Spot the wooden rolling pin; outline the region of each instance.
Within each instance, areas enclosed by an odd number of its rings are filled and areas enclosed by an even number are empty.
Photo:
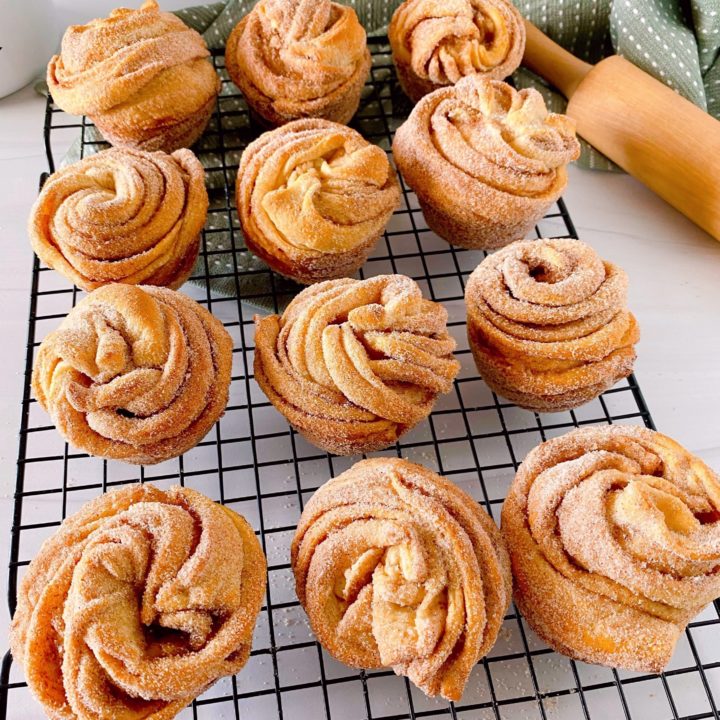
[[[523,64],[558,88],[569,100],[567,114],[576,121],[578,134],[715,238],[720,240],[720,122],[620,56],[611,56],[593,66],[578,59],[555,43],[526,20],[527,42]]]

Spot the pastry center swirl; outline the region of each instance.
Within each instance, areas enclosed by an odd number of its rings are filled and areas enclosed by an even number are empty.
[[[39,251],[61,270],[68,266],[71,277],[85,283],[121,281],[128,283],[141,283],[182,260],[196,243],[204,221],[207,203],[202,166],[189,150],[180,150],[170,155],[129,150],[109,149],[64,169],[49,179],[33,212],[31,220],[34,239],[40,246]]]
[[[401,40],[401,56],[409,61],[416,75],[439,85],[454,84],[463,77],[474,73],[491,71],[505,62],[520,40],[522,30],[515,12],[502,0],[451,0],[445,3],[434,0],[418,0],[406,4],[399,9],[393,22],[394,31]]]
[[[176,487],[164,492],[152,486],[133,485],[89,503],[44,544],[24,580],[12,629],[13,654],[23,661],[30,686],[44,704],[49,716],[99,720],[174,717],[189,701],[222,676],[239,671],[249,655],[252,632],[264,590],[265,562],[251,527],[243,519],[192,490]]]
[[[353,10],[327,0],[264,0],[249,14],[239,49],[241,59],[257,87],[267,96],[273,98],[291,97],[297,101],[315,100],[329,94],[350,80],[365,61],[366,50],[365,33]]]
[[[189,298],[164,288],[114,284],[101,287],[79,303],[56,330],[43,341],[34,369],[34,386],[39,399],[69,436],[70,441],[104,457],[125,457],[146,451],[153,454],[165,446],[172,447],[200,424],[207,423],[206,413],[217,413],[229,381],[229,362],[227,356],[231,340],[221,325]]]
[[[458,365],[451,355],[456,344],[446,331],[447,313],[441,305],[423,299],[416,284],[404,276],[379,276],[366,281],[349,280],[319,285],[304,292],[287,310],[277,336],[276,347],[278,367],[286,376],[312,388],[313,402],[322,400],[323,407],[331,417],[380,418],[404,425],[412,425],[425,417],[437,393],[449,391]]]
[[[348,132],[324,132],[311,130],[289,136],[285,143],[277,143],[274,151],[268,153],[253,188],[253,199],[256,209],[265,216],[284,240],[295,246],[323,253],[335,253],[351,249],[380,233],[388,215],[397,203],[397,190],[385,152]]]
[[[54,99],[68,112],[75,114],[92,114],[108,111],[130,99],[163,73],[187,66],[210,55],[201,35],[188,27],[172,13],[160,12],[155,0],[147,0],[139,10],[119,9],[112,11],[107,19],[94,20],[84,26],[74,26],[68,29],[62,41],[61,54],[52,58],[48,67],[48,83]]]
[[[534,478],[527,497],[527,519],[532,536],[548,560],[558,571],[589,589],[667,620],[676,621],[714,599],[720,592],[720,513],[720,487],[703,466],[670,440],[657,435],[652,440],[619,431],[604,441],[590,442],[583,456],[561,458]]]
[[[580,341],[613,323],[627,324],[628,314],[625,310],[628,277],[622,270],[600,258],[589,246],[572,239],[544,239],[539,241],[519,243],[504,250],[480,266],[470,285],[470,304],[482,311],[480,321],[492,323],[498,330],[519,338],[551,341],[564,339]]]
[[[301,519],[293,545],[292,558],[298,594],[322,643],[342,660],[359,667],[392,667],[409,678],[427,693],[457,699],[474,664],[491,646],[509,599],[509,572],[506,576],[504,550],[497,545],[494,526],[469,497],[429,471],[405,461],[379,460],[362,461],[336,479],[329,482],[312,498]]]
[[[429,119],[431,139],[438,152],[449,162],[473,177],[500,190],[530,197],[548,192],[556,182],[558,170],[577,157],[578,149],[572,121],[565,116],[548,113],[541,95],[532,89],[518,91],[501,81],[485,80],[472,76],[460,81],[452,92],[437,100]]]

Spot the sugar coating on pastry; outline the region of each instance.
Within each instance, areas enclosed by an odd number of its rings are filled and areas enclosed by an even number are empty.
[[[446,330],[447,312],[440,304],[424,299],[417,284],[403,275],[383,275],[364,280],[341,279],[320,283],[306,288],[291,302],[282,316],[256,317],[254,372],[256,381],[273,404],[299,432],[318,447],[337,455],[348,455],[382,449],[394,443],[405,432],[427,417],[440,393],[449,393],[460,366],[453,356],[456,343]]]
[[[294,119],[313,117],[347,123],[357,111],[361,91],[369,73],[371,61],[366,42],[366,34],[353,9],[329,0],[260,0],[250,13],[235,27],[227,42],[225,60],[228,73],[245,97],[250,107],[269,125],[277,126]]]
[[[197,445],[223,413],[228,399],[232,360],[232,339],[221,323],[195,301],[178,292],[159,287],[112,284],[97,289],[78,303],[58,327],[41,342],[33,366],[32,385],[36,399],[50,416],[62,436],[74,447],[96,456],[138,464],[154,464],[179,455]]]
[[[494,391],[522,407],[541,412],[559,412],[585,404],[631,373],[636,355],[634,346],[639,339],[639,328],[626,303],[628,280],[624,271],[612,263],[602,260],[591,247],[574,238],[532,240],[516,242],[486,258],[471,275],[466,286],[467,326],[470,346],[482,377]]]
[[[13,657],[23,666],[30,689],[52,720],[170,720],[217,679],[239,672],[249,657],[254,626],[265,593],[266,565],[262,549],[250,525],[241,516],[193,490],[176,486],[164,491],[149,485],[132,485],[108,493],[87,503],[44,542],[22,579],[10,634]]]
[[[207,214],[208,203],[203,166],[189,149],[177,150],[172,154],[113,148],[73,163],[50,176],[33,207],[29,221],[29,233],[34,251],[45,264],[61,273],[78,287],[88,290],[113,282],[160,285],[177,288],[190,276],[199,248],[200,236]]]
[[[394,12],[388,31],[388,35],[399,79],[406,93],[415,103],[427,93],[447,85],[452,85],[463,77],[479,73],[494,79],[504,79],[513,73],[521,63],[525,45],[525,29],[521,15],[509,0],[406,0]]]
[[[502,510],[502,530],[510,553],[515,585],[514,600],[532,628],[554,649],[579,660],[642,672],[659,672],[666,666],[687,623],[720,593],[720,478],[698,458],[666,436],[639,426],[605,426],[579,429],[542,444],[529,453],[519,469]]]
[[[507,553],[495,523],[476,501],[452,483],[420,465],[396,458],[377,458],[360,461],[344,473],[324,484],[306,504],[292,544],[292,565],[296,581],[296,591],[320,643],[337,659],[356,668],[391,667],[398,675],[404,675],[429,696],[440,695],[449,700],[459,700],[474,665],[493,647],[511,597],[511,578]]]
[[[494,249],[523,238],[560,196],[567,183],[566,165],[579,156],[580,149],[572,120],[566,116],[548,112],[541,95],[534,89],[516,90],[506,83],[476,74],[462,79],[455,85],[426,95],[415,107],[393,138],[393,155],[398,168],[408,185],[416,192],[428,224],[435,232],[452,244],[471,248]]]
[[[383,150],[363,139],[359,133],[338,123],[317,119],[296,120],[262,135],[247,147],[241,159],[236,187],[237,208],[247,246],[278,272],[306,284],[353,274],[362,264],[382,233],[400,198],[400,190],[396,175]]]
[[[202,36],[173,14],[160,11],[157,0],[146,0],[138,10],[123,8],[113,10],[107,18],[93,20],[86,24],[69,27],[63,37],[60,54],[51,58],[47,71],[47,82],[54,102],[68,113],[89,116],[112,145],[170,152],[178,148],[190,146],[201,134],[208,122],[220,87],[220,80],[208,58],[209,52]]]

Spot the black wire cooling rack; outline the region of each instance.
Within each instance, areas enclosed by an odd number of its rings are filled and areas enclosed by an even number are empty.
[[[667,671],[660,676],[623,672],[574,662],[554,653],[538,640],[513,608],[490,655],[477,665],[461,702],[453,704],[427,698],[404,679],[388,671],[362,672],[338,664],[319,647],[295,598],[288,549],[303,504],[317,487],[358,460],[325,455],[295,434],[258,389],[253,378],[253,315],[258,304],[276,307],[293,288],[264,268],[238,270],[248,266],[231,192],[240,152],[258,134],[235,86],[227,79],[221,54],[213,59],[223,79],[223,92],[200,148],[215,154],[218,163],[207,168],[208,184],[215,187],[203,240],[200,271],[183,289],[219,317],[234,338],[234,365],[229,406],[224,417],[198,447],[180,458],[146,469],[90,457],[67,447],[32,397],[29,384],[34,354],[41,339],[60,322],[82,294],[56,273],[34,261],[25,378],[8,583],[9,608],[15,610],[17,582],[42,541],[78,506],[109,488],[134,481],[189,485],[243,513],[257,530],[268,558],[268,589],[249,662],[238,675],[218,682],[183,713],[182,718],[213,718],[305,720],[525,719],[648,720],[717,718],[720,701],[720,622],[716,605],[710,607],[690,625]],[[465,338],[464,282],[484,254],[452,248],[428,230],[413,194],[403,187],[403,203],[360,275],[396,272],[413,276],[428,297],[445,304],[450,314],[449,327],[458,342],[462,370],[451,394],[441,398],[430,418],[386,452],[415,460],[456,481],[498,520],[500,507],[517,465],[531,448],[548,438],[586,424],[633,423],[654,427],[634,376],[620,383],[595,401],[575,411],[542,416],[519,409],[493,395],[478,377]],[[373,42],[373,69],[354,127],[389,152],[392,134],[412,107],[397,86],[387,46]],[[44,138],[51,172],[62,149],[79,133],[81,154],[102,148],[87,120],[67,117],[48,100]],[[31,699],[20,669],[7,653],[0,673],[0,718],[42,718],[40,707]],[[563,201],[535,229],[538,236],[577,236]],[[208,277],[229,279],[232,297],[210,291]],[[246,285],[248,272],[263,282]],[[221,232],[227,245],[212,241]]]

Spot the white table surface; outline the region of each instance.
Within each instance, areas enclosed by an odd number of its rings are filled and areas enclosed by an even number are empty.
[[[571,168],[570,181],[565,199],[580,236],[603,255],[624,267],[630,276],[630,306],[639,319],[642,335],[635,372],[657,426],[720,470],[720,321],[720,245],[630,177]],[[0,101],[0,236],[5,244],[0,272],[2,327],[0,390],[2,409],[0,420],[0,597],[4,598],[17,447],[17,431],[20,419],[31,268],[31,255],[25,227],[29,209],[36,195],[39,175],[46,167],[42,138],[44,100],[28,87]],[[0,613],[0,646],[6,647],[7,610],[3,601]]]

